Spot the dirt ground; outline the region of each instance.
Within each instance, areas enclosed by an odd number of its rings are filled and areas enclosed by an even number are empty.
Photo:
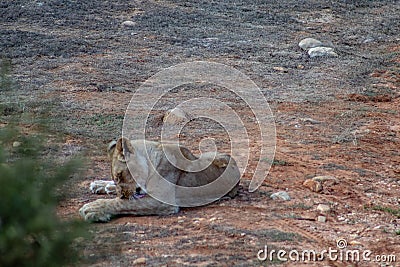
[[[232,200],[222,200],[205,207],[182,209],[177,215],[161,217],[120,217],[106,224],[89,225],[94,238],[86,243],[83,253],[87,260],[81,266],[264,266],[272,264],[287,266],[400,266],[400,3],[396,1],[250,1],[106,1],[16,0],[0,2],[0,56],[11,60],[15,91],[2,93],[1,102],[14,103],[24,111],[39,113],[51,106],[52,130],[63,136],[51,152],[62,161],[82,152],[87,159],[87,170],[84,176],[72,178],[66,187],[69,198],[60,205],[59,212],[63,218],[77,217],[79,206],[102,196],[91,195],[87,187],[94,179],[109,179],[109,165],[105,152],[106,143],[120,135],[125,111],[134,92],[144,81],[164,68],[180,63],[198,60],[222,63],[235,68],[250,77],[260,88],[267,99],[275,117],[277,140],[275,159],[263,185],[255,193],[249,193],[247,189],[256,161],[251,161],[241,181],[242,187],[239,196]],[[347,240],[347,250],[371,251],[371,261],[351,262],[341,259],[319,262],[280,261],[275,255],[273,261],[260,261],[256,254],[267,245],[269,249],[291,251],[337,249],[339,239]],[[299,40],[312,36],[335,48],[338,58],[311,58],[298,47]],[[208,124],[200,122],[198,130],[188,127],[181,140],[194,149],[204,134],[221,139],[223,135]],[[321,192],[314,192],[302,184],[306,180],[320,175],[336,177],[336,182],[325,182]],[[288,201],[271,199],[270,194],[285,190],[292,198]],[[205,95],[218,95],[218,88],[210,88],[203,91]],[[324,213],[316,209],[319,204],[327,204],[331,210]],[[0,124],[8,124],[9,115],[2,111]],[[179,102],[180,95],[171,93],[170,99]],[[121,25],[126,19],[135,22],[130,26]],[[326,222],[317,221],[319,215],[326,216]],[[397,262],[390,262],[390,255],[395,255]],[[156,117],[149,127],[157,127]],[[196,89],[193,94],[199,97],[201,90]],[[379,263],[377,255],[386,256]]]

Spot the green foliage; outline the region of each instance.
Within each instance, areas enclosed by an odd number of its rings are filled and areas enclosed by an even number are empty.
[[[388,213],[397,217],[398,218],[400,218],[400,209],[394,209],[389,207],[385,207],[377,205],[372,207],[372,210],[381,211]]]
[[[14,115],[6,119],[5,126],[0,124],[0,251],[0,267],[15,266],[21,267],[28,266],[37,267],[46,266],[59,266],[72,265],[79,260],[78,246],[79,242],[86,234],[83,223],[75,220],[61,220],[56,213],[58,202],[60,186],[79,169],[78,161],[73,160],[61,166],[50,160],[45,158],[45,150],[43,146],[44,133],[22,134],[17,125],[25,125],[21,122],[23,113],[12,111],[7,101],[5,108],[0,107],[1,115]],[[0,93],[10,90],[12,83],[8,76],[10,71],[10,63],[3,60],[0,67]],[[39,124],[44,123],[39,117],[35,122],[35,130],[42,130]],[[28,113],[34,117],[34,113]]]
[[[15,136],[15,131],[1,129],[0,162],[0,246],[0,266],[60,266],[73,263],[77,258],[76,246],[72,246],[76,238],[84,235],[84,229],[80,222],[74,221],[63,221],[56,216],[57,197],[55,193],[60,185],[73,174],[77,167],[77,163],[73,161],[58,167],[40,158],[39,151],[38,138],[26,138],[17,147],[13,147],[13,140]]]
[[[71,264],[78,259],[76,248],[72,245],[77,238],[86,235],[82,223],[75,221],[64,221],[58,218],[56,214],[57,198],[55,193],[60,185],[74,173],[78,166],[76,161],[72,161],[62,166],[57,166],[41,159],[38,138],[17,138],[23,141],[16,147],[12,146],[16,136],[16,131],[2,128],[0,132],[1,141],[0,150],[0,235],[0,266],[61,266],[67,264]]]
[[[11,60],[7,59],[2,59],[0,63],[0,91],[7,90],[11,90],[13,85],[12,82],[12,80],[9,75],[11,71]]]

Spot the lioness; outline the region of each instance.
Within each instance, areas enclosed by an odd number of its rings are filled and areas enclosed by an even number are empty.
[[[165,215],[177,213],[179,209],[180,203],[186,203],[188,196],[186,191],[179,190],[181,186],[184,189],[204,186],[223,176],[227,179],[228,188],[222,193],[233,198],[237,193],[239,183],[240,173],[235,161],[227,154],[205,153],[199,158],[192,154],[189,149],[178,144],[164,144],[157,142],[138,140],[129,140],[121,138],[117,141],[113,141],[108,148],[108,154],[111,161],[111,172],[113,181],[96,181],[91,184],[91,191],[95,193],[116,193],[117,197],[113,199],[99,199],[85,205],[78,211],[84,219],[90,221],[99,221],[104,222],[109,221],[111,217],[121,215]],[[211,162],[206,167],[198,171],[187,171],[177,167],[171,162],[171,158],[189,169],[195,170],[200,163]],[[162,177],[171,185],[178,185],[178,190],[173,189],[168,190],[163,188],[159,188],[157,177]],[[163,193],[168,194],[166,197],[167,201],[158,201],[154,196],[161,192],[161,198],[164,199]],[[140,177],[141,185],[136,182],[129,169]],[[202,200],[204,196],[193,194],[190,198],[195,199],[194,204],[197,197]],[[151,188],[155,188],[154,195],[150,193]],[[210,200],[216,200],[213,195]]]

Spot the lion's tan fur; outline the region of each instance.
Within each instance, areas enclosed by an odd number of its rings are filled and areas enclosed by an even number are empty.
[[[155,199],[148,195],[142,198],[132,199],[134,194],[143,190],[146,185],[138,185],[131,175],[127,165],[128,163],[131,170],[135,171],[135,175],[145,176],[146,184],[151,183],[155,176],[151,171],[150,164],[154,166],[156,171],[165,179],[174,184],[185,187],[196,187],[208,184],[219,178],[224,171],[228,172],[228,176],[238,182],[240,175],[237,165],[232,158],[226,154],[204,154],[200,162],[186,147],[176,144],[164,144],[157,142],[147,141],[145,146],[143,140],[134,140],[130,141],[121,137],[118,141],[110,143],[108,151],[111,162],[111,175],[115,185],[117,197],[113,199],[100,199],[90,203],[86,204],[80,209],[80,213],[85,220],[94,221],[108,221],[112,216],[121,215],[163,215],[176,213],[179,209],[177,206],[169,205]],[[197,172],[183,171],[173,165],[165,155],[165,152],[173,156],[177,159],[178,163],[190,169],[197,169],[193,164],[212,159],[212,163],[204,170]],[[237,194],[238,185],[237,183],[227,195],[232,197]],[[185,157],[183,158],[176,156],[181,154]]]

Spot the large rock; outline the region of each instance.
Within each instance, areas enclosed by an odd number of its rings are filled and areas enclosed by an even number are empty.
[[[186,123],[193,119],[193,117],[189,114],[180,108],[179,107],[175,107],[174,109],[168,110],[163,118],[163,123],[165,124],[174,125],[172,126],[178,125],[182,123]]]
[[[308,53],[311,58],[318,57],[337,57],[338,55],[339,54],[335,53],[333,48],[329,47],[315,47],[308,50]]]
[[[322,42],[316,39],[312,38],[306,38],[302,40],[299,43],[300,48],[302,48],[304,50],[309,50],[310,48],[319,47],[323,45]]]

